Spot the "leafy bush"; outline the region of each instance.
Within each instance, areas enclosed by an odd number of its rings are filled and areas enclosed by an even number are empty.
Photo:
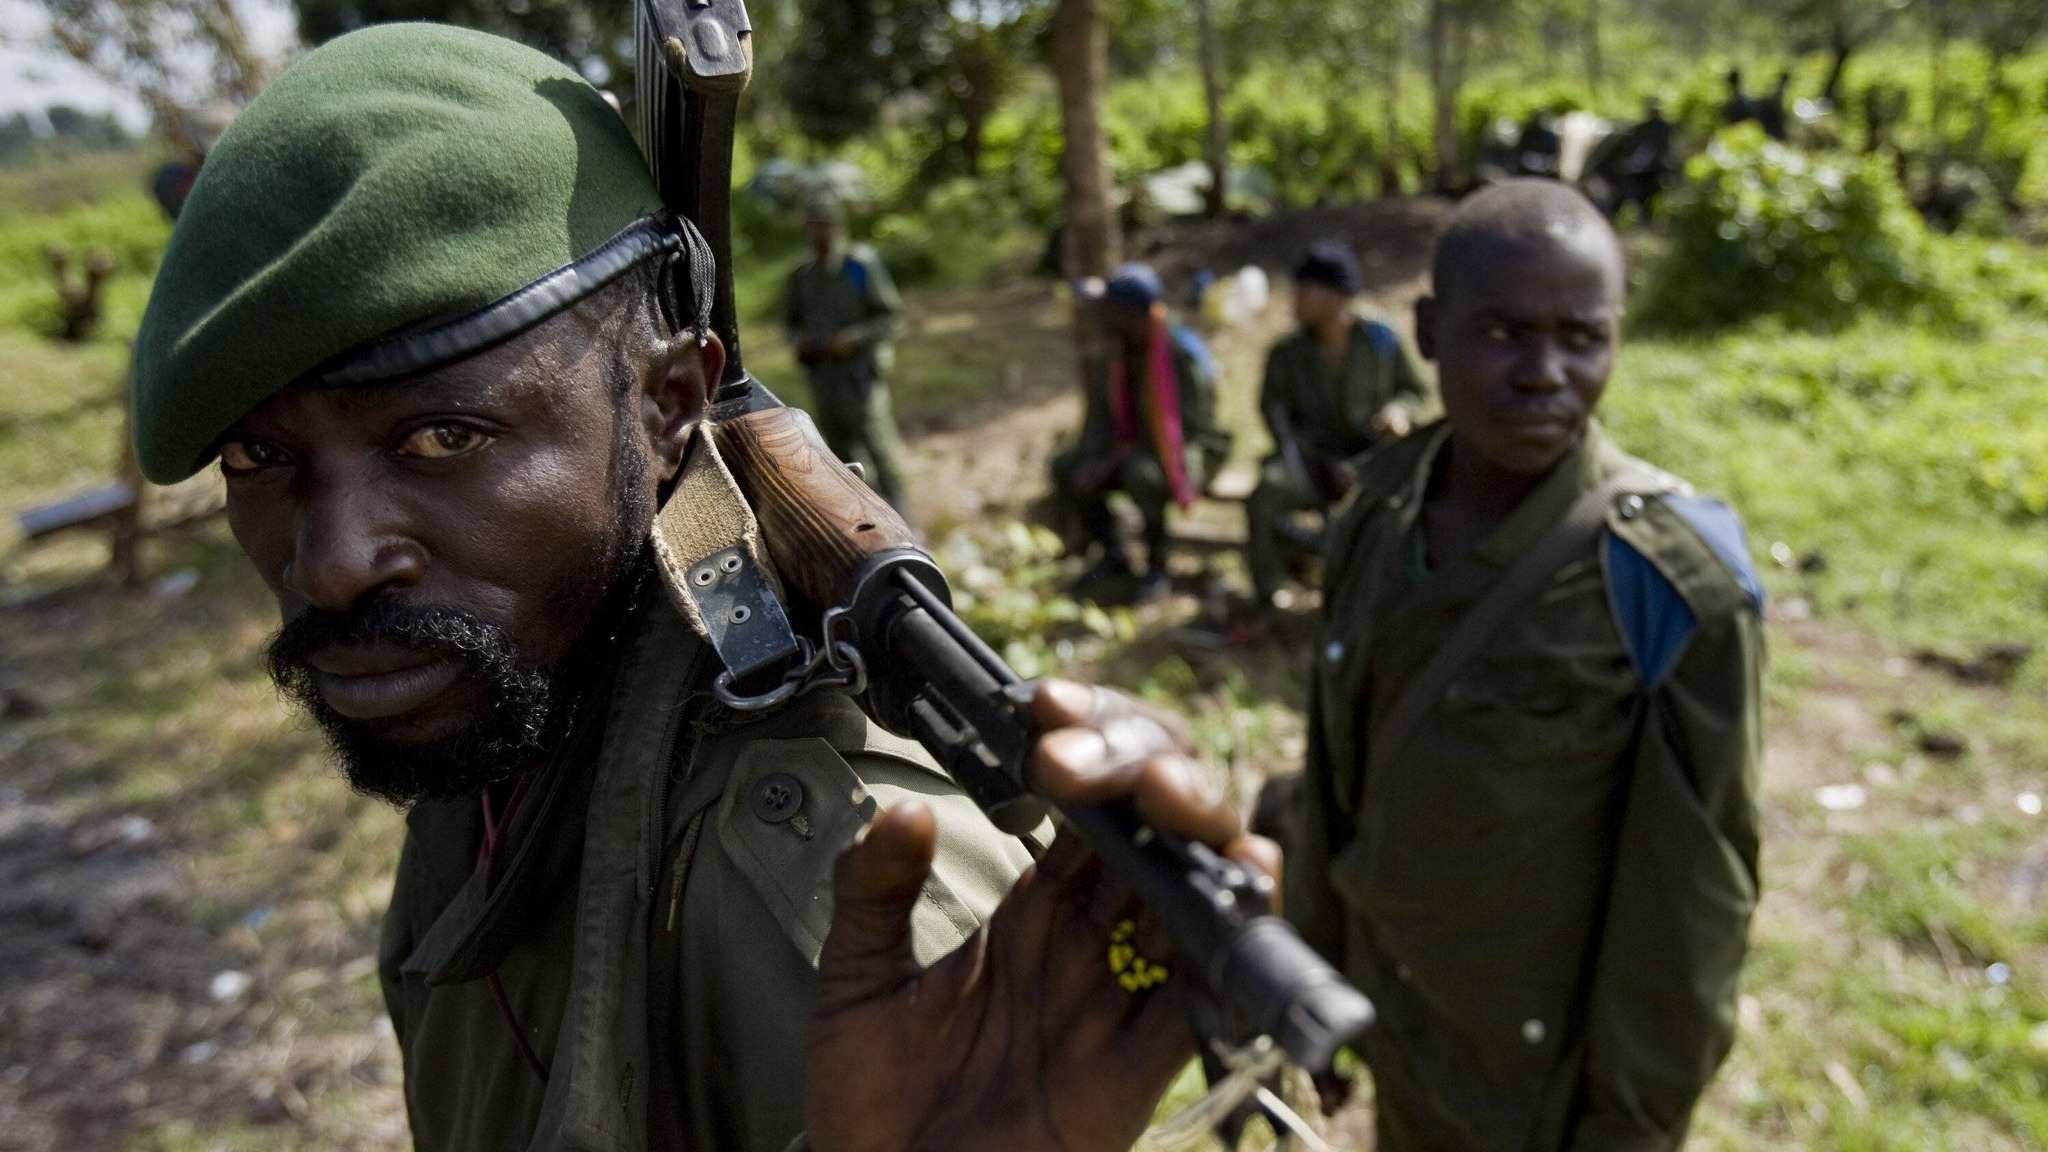
[[[1644,317],[1654,326],[1683,329],[1716,327],[1771,315],[1792,328],[1837,329],[1868,313],[1895,316],[1919,312],[1946,319],[1956,319],[1956,303],[1926,230],[1890,172],[1878,160],[1835,153],[1808,155],[1767,140],[1754,125],[1742,125],[1721,134],[1687,169],[1687,185],[1671,200],[1671,252],[1650,290]]]
[[[1883,46],[1857,57],[1848,70],[1835,120],[1843,139],[1860,148],[1869,146],[1868,112],[1872,101],[1892,103],[1899,118],[1890,131],[1890,143],[1907,158],[1915,188],[1926,181],[1937,161],[1952,161],[1977,169],[1996,199],[2011,207],[2048,207],[2048,133],[2041,132],[2041,110],[2048,105],[2048,53],[2039,52],[1995,63],[1980,45],[1958,41],[1942,52],[1940,117],[1937,122],[1934,55],[1926,47]]]
[[[1005,262],[1031,247],[1036,242],[1019,216],[1018,205],[981,182],[963,177],[938,184],[926,193],[919,211],[886,213],[875,222],[871,238],[897,282],[904,284],[937,281],[960,283],[980,281]]]

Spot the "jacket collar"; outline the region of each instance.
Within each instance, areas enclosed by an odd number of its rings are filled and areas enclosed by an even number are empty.
[[[1606,436],[1598,418],[1590,419],[1577,445],[1559,460],[1503,521],[1490,530],[1474,547],[1471,556],[1495,568],[1506,568],[1569,510],[1579,495],[1598,484],[1627,460]],[[1404,519],[1418,530],[1421,507],[1432,473],[1450,440],[1449,422],[1443,422],[1427,433],[1432,439],[1420,455],[1398,499],[1404,506]]]

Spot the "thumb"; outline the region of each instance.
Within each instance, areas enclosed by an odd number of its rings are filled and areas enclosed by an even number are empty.
[[[930,808],[912,800],[881,812],[838,860],[835,871],[833,918],[819,961],[819,1014],[826,1014],[884,994],[921,972],[911,948],[911,917],[935,856],[937,828]]]

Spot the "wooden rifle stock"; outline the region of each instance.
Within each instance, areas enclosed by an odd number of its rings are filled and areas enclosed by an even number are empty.
[[[852,604],[861,578],[877,558],[918,549],[914,533],[898,513],[830,452],[805,412],[781,405],[717,422],[717,444],[757,516],[766,545],[782,579],[799,593],[814,617],[835,606]]]

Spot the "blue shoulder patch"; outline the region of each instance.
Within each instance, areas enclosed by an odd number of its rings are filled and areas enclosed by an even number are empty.
[[[1171,338],[1183,353],[1191,357],[1212,381],[1221,379],[1216,361],[1200,336],[1189,327],[1173,323],[1170,327]]]
[[[1608,585],[1611,604],[1629,656],[1645,688],[1653,691],[1671,673],[1697,626],[1697,616],[1675,586],[1650,560],[1619,535],[1609,532],[1605,537]]]
[[[1367,332],[1373,349],[1382,356],[1393,356],[1399,354],[1401,350],[1400,339],[1397,333],[1390,327],[1378,321],[1367,319],[1366,324]]]
[[[1673,493],[1663,497],[1665,503],[1705,540],[1734,576],[1758,612],[1763,611],[1765,594],[1748,552],[1744,528],[1737,514],[1727,505],[1711,498]]]
[[[859,291],[865,293],[868,289],[870,274],[868,268],[855,257],[847,256],[843,261],[843,272],[849,283]]]

